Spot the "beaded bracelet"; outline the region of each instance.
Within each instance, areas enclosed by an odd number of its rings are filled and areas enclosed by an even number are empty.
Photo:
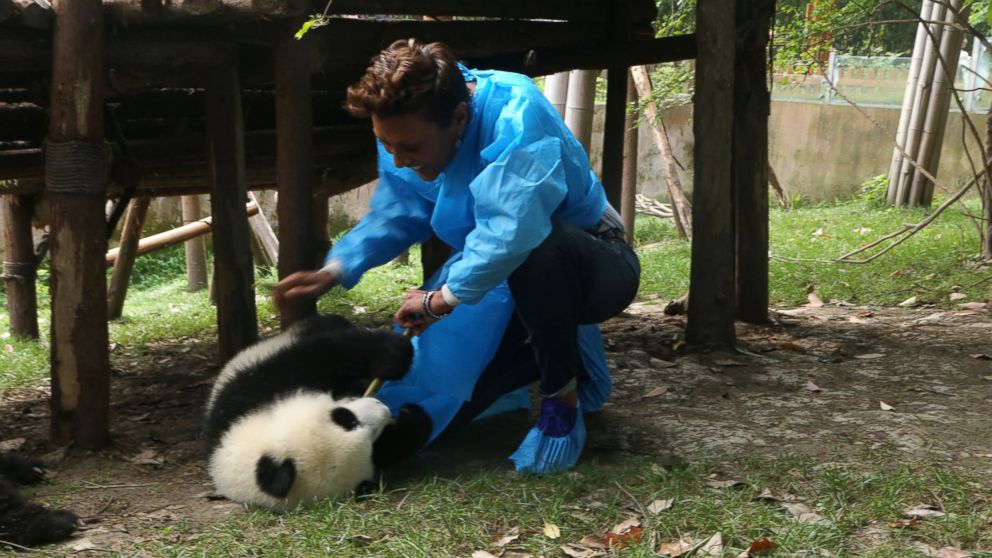
[[[450,315],[450,311],[443,314],[435,314],[430,308],[430,304],[433,297],[438,291],[435,290],[431,291],[426,291],[423,296],[422,305],[424,313],[431,318],[435,320],[440,320]]]

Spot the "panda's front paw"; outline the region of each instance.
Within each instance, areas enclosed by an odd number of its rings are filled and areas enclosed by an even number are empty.
[[[34,484],[39,482],[44,479],[45,471],[45,466],[40,460],[24,456],[11,452],[0,454],[0,473],[6,476],[18,484]]]
[[[390,333],[376,332],[375,335],[383,337],[376,347],[376,351],[370,363],[370,371],[373,377],[385,380],[399,380],[408,372],[413,360],[413,347],[410,341],[406,338],[397,334]]]
[[[31,510],[25,510],[29,518],[23,526],[24,530],[18,538],[25,544],[29,546],[52,543],[68,539],[75,531],[80,523],[79,519],[73,512],[66,510],[51,510],[38,506],[31,506]]]

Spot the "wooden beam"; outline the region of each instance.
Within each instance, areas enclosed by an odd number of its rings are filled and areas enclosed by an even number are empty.
[[[17,337],[37,339],[39,335],[37,312],[36,281],[36,260],[33,250],[32,227],[33,198],[26,196],[0,196],[0,203],[4,228],[4,247],[3,278],[5,283],[10,330],[11,334]]]
[[[313,121],[310,72],[312,57],[311,42],[286,41],[277,47],[275,68],[276,90],[278,192],[277,210],[280,232],[278,277],[283,278],[296,271],[312,269],[316,248],[314,230],[314,178],[311,172],[314,146],[311,130]],[[301,300],[293,302],[281,316],[281,325],[285,327],[316,312],[316,300]]]
[[[602,150],[602,167],[601,174],[608,201],[618,211],[622,204],[621,198],[624,154],[624,144],[627,98],[627,67],[615,66],[608,69],[607,98]]]
[[[73,443],[80,449],[100,448],[109,442],[109,366],[105,268],[101,263],[107,246],[104,211],[107,164],[103,140],[103,20],[100,0],[55,0],[56,19],[52,51],[51,118],[48,133],[47,190],[51,204],[52,225],[51,246],[51,361],[52,365],[51,434],[56,445]]]
[[[696,24],[698,43],[693,121],[694,144],[694,176],[692,221],[693,225],[689,306],[687,322],[686,339],[693,344],[731,346],[735,343],[734,320],[735,239],[732,173],[733,152],[732,144],[735,43],[735,0],[699,0],[696,9]]]
[[[606,42],[588,46],[523,50],[504,54],[465,57],[472,67],[492,68],[521,73],[531,76],[547,75],[573,69],[598,69],[617,65],[630,66],[654,64],[692,59],[696,57],[696,35],[688,34],[649,40],[642,40],[621,44]]]
[[[108,319],[117,319],[121,317],[124,303],[135,261],[138,255],[138,245],[141,238],[144,223],[151,201],[150,197],[138,197],[131,200],[121,230],[120,245],[118,249],[119,257],[115,258],[111,281],[108,293]]]
[[[236,67],[228,65],[216,69],[210,74],[206,97],[206,110],[211,171],[211,210],[215,223],[213,238],[214,252],[215,280],[218,284],[217,295],[218,347],[220,361],[225,362],[257,339],[257,321],[253,285],[253,271],[247,218],[244,211],[246,196],[245,158],[240,89]]]
[[[736,0],[736,27],[743,35],[738,37],[734,79],[733,162],[736,221],[736,269],[737,315],[741,320],[752,323],[763,323],[768,321],[768,257],[769,231],[768,121],[770,113],[770,95],[768,90],[767,49],[770,21],[774,14],[774,0]]]

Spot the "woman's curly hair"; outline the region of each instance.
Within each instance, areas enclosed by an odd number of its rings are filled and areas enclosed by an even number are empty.
[[[455,109],[460,102],[469,102],[469,93],[463,76],[448,46],[441,42],[425,43],[412,38],[395,42],[374,57],[362,78],[348,88],[345,109],[355,117],[366,118],[374,114],[381,117],[423,112],[427,119],[445,128],[451,123]]]

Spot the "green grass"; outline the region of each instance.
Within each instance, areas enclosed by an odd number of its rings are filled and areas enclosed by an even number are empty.
[[[492,543],[515,528],[521,535],[509,547],[536,556],[563,556],[558,546],[588,536],[602,537],[616,524],[631,516],[642,517],[643,539],[614,554],[632,557],[654,557],[659,544],[681,540],[698,542],[720,532],[727,556],[735,556],[752,542],[766,537],[778,544],[777,556],[820,556],[821,549],[832,556],[923,557],[914,543],[992,550],[990,488],[980,475],[964,470],[949,471],[938,462],[926,460],[889,466],[863,466],[841,463],[823,465],[804,455],[755,456],[665,470],[644,457],[631,458],[621,466],[586,461],[569,474],[542,478],[521,476],[502,468],[454,479],[430,478],[360,500],[322,504],[285,515],[255,512],[231,520],[204,533],[198,525],[173,526],[160,538],[139,547],[155,556],[286,556],[467,557],[477,550],[499,553]],[[943,504],[944,517],[923,520],[912,528],[899,526],[905,511],[922,503]],[[802,521],[778,503],[757,499],[766,488],[775,496],[802,503],[821,518],[815,523]],[[643,517],[640,510],[655,500],[674,498],[673,508]],[[739,488],[715,488],[708,483],[711,475],[743,481]],[[559,526],[561,538],[553,541],[542,532],[545,521]],[[872,524],[884,533],[874,544],[860,532]],[[987,550],[974,556],[992,556]]]

